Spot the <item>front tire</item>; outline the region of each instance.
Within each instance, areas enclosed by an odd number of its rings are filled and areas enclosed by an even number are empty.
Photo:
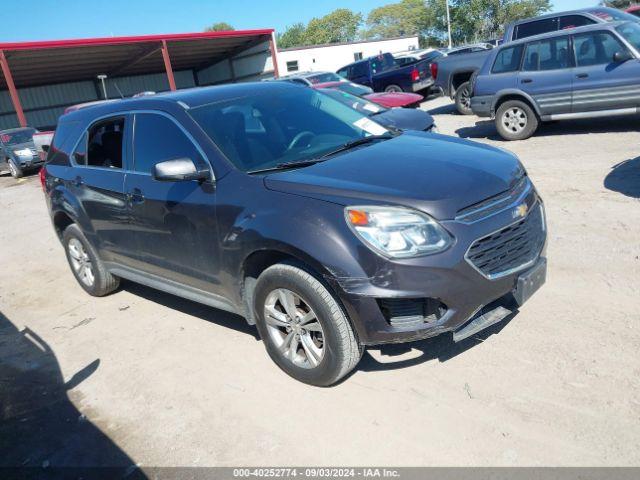
[[[471,115],[474,113],[471,109],[471,98],[472,94],[471,89],[470,82],[466,82],[461,85],[457,88],[455,95],[455,103],[457,111],[462,115]]]
[[[256,314],[258,331],[272,360],[286,373],[297,380],[314,386],[329,386],[337,382],[354,368],[362,357],[364,349],[358,342],[348,319],[339,303],[323,283],[312,274],[295,265],[282,263],[270,267],[261,274],[256,283],[254,310]]]
[[[384,91],[387,93],[398,93],[403,92],[403,88],[398,85],[392,84],[386,87]]]
[[[11,176],[16,179],[23,177],[24,173],[20,166],[17,165],[13,159],[8,159],[7,161]]]
[[[71,224],[63,232],[63,243],[68,261],[73,274],[80,285],[86,292],[93,296],[103,296],[112,292],[118,288],[119,284],[119,278],[114,276],[108,272],[93,248],[77,225]]]
[[[532,136],[538,128],[539,123],[537,115],[528,104],[519,100],[511,100],[503,103],[497,110],[495,119],[496,129],[502,138],[509,141],[526,139]]]

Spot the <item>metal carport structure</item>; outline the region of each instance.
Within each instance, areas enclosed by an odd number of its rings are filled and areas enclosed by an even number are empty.
[[[28,124],[35,126],[57,116],[68,105],[104,98],[98,75],[106,75],[108,87],[119,94],[130,95],[141,90],[164,90],[249,80],[278,75],[273,29],[116,37],[14,43],[0,43],[0,129],[14,123],[24,126]]]

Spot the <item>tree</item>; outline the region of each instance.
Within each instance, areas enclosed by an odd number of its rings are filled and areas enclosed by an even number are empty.
[[[232,31],[236,29],[233,26],[228,23],[224,22],[218,22],[213,24],[206,28],[205,27],[205,32],[227,31]]]
[[[288,48],[305,45],[305,36],[306,28],[303,23],[296,23],[292,25],[287,27],[284,32],[277,34],[277,42],[278,48]]]
[[[367,38],[386,38],[410,35],[425,34],[429,27],[430,23],[430,11],[423,0],[402,0],[398,3],[394,3],[373,9],[369,14],[367,18],[367,29],[365,33]]]
[[[634,5],[638,2],[635,0],[603,0],[600,4],[604,6],[622,10],[626,9],[632,5]]]
[[[362,14],[343,8],[334,10],[334,11],[320,18],[314,18],[310,20],[306,28],[304,39],[306,44],[311,45],[352,41],[357,38],[358,30],[363,21]]]

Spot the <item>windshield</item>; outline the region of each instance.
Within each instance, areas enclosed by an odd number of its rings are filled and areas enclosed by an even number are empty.
[[[339,81],[344,82],[345,80],[344,78],[334,73],[330,72],[322,73],[312,75],[305,77],[310,83],[314,84],[330,82]]]
[[[322,93],[359,112],[366,116],[370,116],[388,110],[383,107],[372,102],[343,91],[332,89],[319,89]]]
[[[640,19],[629,14],[625,12],[614,10],[616,9],[594,9],[587,12],[607,22],[620,21],[632,21],[639,22]]]
[[[291,88],[274,93],[274,89],[260,89],[249,95],[201,106],[188,110],[192,117],[238,169],[248,172],[271,168],[284,163],[295,163],[317,158],[338,148],[348,142],[373,135],[387,134],[388,130],[355,110],[313,89]]]
[[[615,27],[615,28],[618,33],[638,51],[640,52],[640,24],[636,23],[626,23]]]
[[[33,134],[35,133],[35,129],[25,129],[23,130],[18,130],[4,133],[0,134],[0,140],[3,144],[8,145],[15,145],[25,143],[32,141]]]

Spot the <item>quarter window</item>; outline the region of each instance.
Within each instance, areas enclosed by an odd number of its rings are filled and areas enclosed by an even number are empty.
[[[569,46],[568,37],[562,37],[531,43],[527,45],[523,67],[524,71],[539,71],[567,68],[570,66],[569,61]]]
[[[492,69],[492,73],[503,73],[517,71],[519,68],[523,50],[523,46],[520,45],[504,48],[498,52]]]
[[[92,126],[86,135],[88,139],[86,152],[81,152],[81,149],[77,149],[74,158],[78,164],[84,164],[91,166],[114,169],[121,169],[123,165],[123,138],[125,121],[123,117],[119,117],[102,121]],[[85,161],[81,161],[83,153]]]
[[[613,55],[617,52],[622,51],[626,51],[626,49],[619,40],[609,33],[605,32],[595,32],[593,33],[578,35],[574,36],[574,47],[576,58],[576,63],[578,67],[606,64],[613,62]]]
[[[163,115],[143,113],[135,115],[134,136],[134,171],[150,174],[155,164],[163,161],[189,157],[197,165],[202,162],[200,153],[193,143],[175,123]]]

